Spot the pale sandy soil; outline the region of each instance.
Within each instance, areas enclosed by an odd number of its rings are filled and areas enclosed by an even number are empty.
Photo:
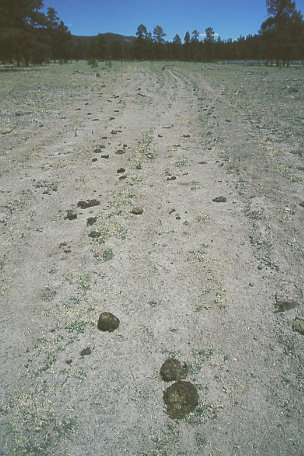
[[[115,63],[109,70],[101,66],[95,71],[82,62],[64,66],[54,65],[15,72],[0,72],[1,121],[0,128],[0,206],[1,394],[1,455],[104,456],[252,456],[304,455],[303,303],[304,141],[304,68],[283,69],[228,65],[141,63]],[[183,419],[171,419],[166,413],[162,395],[167,386],[159,372],[163,361],[173,356],[188,365],[187,379],[197,387],[200,404]],[[98,315],[105,310],[120,318],[120,328],[110,333],[97,330]],[[95,199],[101,204],[83,210],[77,202]],[[144,209],[141,215],[131,214],[135,206]],[[222,195],[226,202],[212,201]],[[91,354],[80,354],[86,347]]]

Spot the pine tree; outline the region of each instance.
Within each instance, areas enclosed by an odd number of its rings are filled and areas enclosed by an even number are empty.
[[[50,55],[55,59],[58,58],[66,59],[69,57],[70,33],[64,24],[57,16],[57,12],[52,8],[48,8],[47,16],[40,11],[43,6],[42,0],[0,0],[0,59],[8,61],[16,61],[19,67],[22,61],[27,66],[29,62],[40,63],[49,59]]]
[[[118,42],[120,41],[115,40],[112,45],[111,48],[111,58],[114,60],[122,60],[123,58],[123,50],[122,45]]]
[[[146,27],[142,24],[140,24],[137,29],[136,35],[137,37],[133,47],[133,50],[134,58],[138,60],[142,60],[151,58],[152,50],[152,40],[151,33],[148,32]]]
[[[192,42],[198,42],[199,40],[199,32],[196,30],[195,29],[192,33],[191,43]]]
[[[101,61],[106,61],[109,57],[109,50],[107,41],[103,35],[99,33],[96,40],[96,49],[95,47],[96,53],[96,58]]]
[[[207,61],[211,61],[214,59],[215,41],[214,35],[215,33],[212,27],[209,27],[205,29],[205,35],[204,42],[206,53],[206,57]]]
[[[186,44],[186,45],[190,43],[190,35],[188,31],[187,31],[184,38],[184,44]]]
[[[5,55],[0,56],[2,59],[13,60],[17,61],[17,65],[20,66],[22,59],[27,66],[28,65],[31,55],[40,45],[41,34],[39,28],[45,25],[45,15],[39,11],[43,5],[42,0],[1,0],[0,3],[0,49],[6,49]]]
[[[188,31],[187,31],[184,37],[183,52],[183,57],[184,61],[188,61],[191,59],[190,52],[191,51],[190,46],[190,35]]]
[[[289,0],[266,0],[267,13],[269,17],[262,23],[260,32],[264,45],[267,61],[275,59],[278,66],[280,62],[288,65],[294,50],[294,29],[296,28],[299,35],[303,37],[303,18],[302,13],[296,10],[295,5],[295,1]]]
[[[148,35],[147,28],[142,24],[140,24],[137,29],[136,33],[137,39],[141,41],[142,40],[146,39]]]
[[[180,36],[177,34],[176,34],[173,39],[172,54],[173,59],[176,60],[180,60],[182,55],[182,44]]]
[[[165,41],[164,38],[166,35],[164,32],[163,28],[160,26],[158,25],[154,28],[153,33],[153,38],[155,43],[158,44],[164,44]]]

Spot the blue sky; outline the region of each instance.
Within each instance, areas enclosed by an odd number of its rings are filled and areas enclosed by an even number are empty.
[[[74,35],[84,35],[88,36],[109,32],[125,35],[135,35],[138,25],[144,24],[151,33],[156,25],[162,26],[166,35],[166,40],[171,41],[176,34],[180,35],[182,42],[187,31],[191,34],[196,28],[202,35],[207,27],[211,27],[222,39],[235,38],[257,33],[261,24],[267,18],[266,0],[135,0],[44,0],[44,11],[51,6],[57,11],[60,18]],[[304,13],[304,0],[298,0],[295,7]]]

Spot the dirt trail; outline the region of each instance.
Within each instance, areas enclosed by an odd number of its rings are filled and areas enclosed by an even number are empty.
[[[1,245],[0,264],[2,324],[1,391],[1,451],[5,455],[195,456],[303,455],[303,334],[293,330],[294,319],[303,317],[303,135],[303,70],[281,70],[218,65],[115,64],[108,70],[101,70],[100,78],[84,63],[59,67],[54,65],[24,73],[0,74],[3,100],[1,111],[0,200]],[[199,405],[183,419],[171,419],[166,413],[162,396],[167,385],[158,373],[163,362],[172,356],[188,364],[188,378],[199,392]],[[107,334],[97,329],[98,316],[106,310],[121,319],[118,330]],[[95,199],[100,204],[84,209],[77,202]],[[143,210],[138,216],[131,212],[135,207]]]

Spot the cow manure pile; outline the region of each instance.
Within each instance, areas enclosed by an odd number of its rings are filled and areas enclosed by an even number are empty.
[[[163,380],[163,381],[168,382],[182,379],[186,378],[187,374],[187,364],[185,363],[181,364],[179,360],[175,359],[167,359],[163,364],[160,370],[160,374]]]
[[[166,406],[166,412],[169,417],[173,419],[181,419],[191,412],[197,407],[199,398],[196,386],[190,382],[184,380],[187,375],[187,363],[182,364],[179,360],[172,358],[168,358],[162,365],[160,369],[160,374],[163,381],[168,382],[174,382],[163,392],[163,399]],[[120,320],[116,316],[109,312],[102,312],[99,317],[97,326],[100,331],[107,332],[113,332],[120,326]],[[90,347],[81,351],[81,357],[92,353]]]
[[[275,307],[276,307],[276,311],[275,309],[274,313],[283,312],[296,308],[298,304],[295,301],[291,300],[289,301],[284,301],[276,302]]]
[[[98,322],[98,329],[104,332],[112,332],[119,327],[120,321],[116,316],[109,312],[103,312],[102,314],[101,312]]]
[[[170,418],[177,419],[181,419],[185,417],[185,415],[193,411],[198,404],[198,395],[196,387],[190,382],[186,381],[179,381],[174,383],[164,391],[163,398],[167,408],[166,412]]]
[[[92,231],[89,233],[89,237],[95,239],[101,237],[101,232],[97,231]]]
[[[135,215],[140,215],[144,213],[142,212],[144,212],[142,208],[138,207],[134,207],[131,211],[131,213]]]
[[[80,353],[81,356],[86,356],[91,354],[92,352],[91,348],[89,347],[87,347],[83,349]]]
[[[225,197],[221,196],[215,198],[211,201],[219,203],[224,202],[228,201],[227,200]]]
[[[89,208],[92,207],[99,205],[100,205],[100,201],[99,201],[95,199],[91,199],[93,200],[82,201],[82,200],[77,203],[77,206],[83,209]]]
[[[102,149],[106,148],[105,147],[104,145],[100,145],[98,148],[94,149],[94,153],[102,153]]]
[[[297,317],[293,322],[292,329],[293,327],[293,330],[303,335],[304,335],[304,318]]]
[[[70,220],[75,220],[77,217],[77,213],[72,210],[67,210],[67,214],[65,218],[65,219]]]
[[[87,226],[91,226],[97,222],[97,217],[89,217],[87,220]]]
[[[176,381],[166,389],[163,394],[163,399],[166,406],[166,412],[169,417],[173,419],[182,419],[189,413],[194,410],[198,403],[199,396],[196,387],[191,382],[182,380],[187,377],[187,367],[186,363],[181,364],[179,360],[172,358],[165,360],[159,372],[164,382]]]

